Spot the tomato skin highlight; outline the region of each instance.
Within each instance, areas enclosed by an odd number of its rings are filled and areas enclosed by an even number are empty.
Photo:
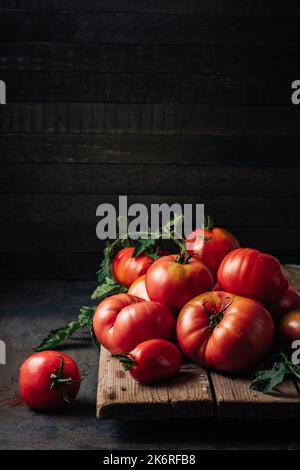
[[[189,234],[186,240],[186,248],[189,253],[204,263],[209,269],[216,279],[218,269],[222,260],[223,260],[225,256],[233,250],[240,247],[238,240],[228,231],[225,229],[216,227],[211,230],[199,228]]]
[[[267,307],[272,316],[275,323],[278,323],[283,317],[286,314],[300,306],[300,294],[297,290],[290,286],[289,287],[285,294],[279,302],[272,304]]]
[[[247,371],[256,366],[263,360],[270,350],[274,339],[274,326],[272,318],[266,308],[252,299],[236,296],[229,293],[218,291],[213,291],[198,296],[186,304],[180,312],[177,323],[177,337],[180,348],[191,359],[200,364],[222,372],[234,373]],[[226,305],[222,315],[219,313]]]
[[[278,326],[278,339],[282,344],[287,345],[295,340],[300,340],[300,308],[293,310],[286,314],[281,320]]]
[[[150,299],[146,289],[145,279],[145,275],[142,275],[133,282],[130,287],[128,291],[129,294],[143,299],[148,301]]]
[[[134,247],[126,247],[121,250],[115,255],[112,268],[115,279],[121,284],[129,287],[136,279],[146,273],[148,269],[154,260],[145,254],[141,254],[136,257],[132,257],[135,249]]]
[[[179,313],[180,309],[192,298],[211,289],[213,285],[213,278],[208,268],[200,261],[195,258],[191,257],[185,265],[177,262],[178,255],[169,255],[162,257],[153,263],[146,274],[146,288],[150,299],[164,304],[170,308],[174,313]]]
[[[157,302],[148,301],[126,294],[118,294],[107,298],[100,303],[97,308],[93,320],[93,328],[98,341],[113,354],[131,350],[140,343],[146,340],[155,338],[172,339],[175,333],[175,319],[173,315],[167,307]]]
[[[285,294],[288,288],[288,282],[282,266],[276,258],[268,254],[262,253],[257,250],[249,248],[239,248],[229,253],[222,261],[218,271],[217,279],[221,289],[234,294],[254,299],[266,306],[279,301]]]
[[[167,379],[177,374],[182,364],[182,355],[178,348],[172,343],[168,341],[160,339],[153,339],[141,343],[134,349],[130,352],[129,356],[134,360],[134,364],[129,371],[130,375],[137,381],[141,383],[152,383]]]
[[[65,400],[61,391],[57,388],[50,389],[52,381],[50,376],[54,373],[58,374],[61,364],[62,358],[64,362],[64,377],[72,379],[73,383],[65,384],[63,387],[67,396],[70,401],[74,400],[80,388],[80,371],[75,361],[69,356],[61,352],[49,350],[35,353],[25,360],[20,369],[19,384],[20,395],[23,401],[32,409],[45,410],[58,410],[65,407],[69,404]]]

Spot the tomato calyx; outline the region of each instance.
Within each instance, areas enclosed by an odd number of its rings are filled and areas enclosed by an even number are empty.
[[[205,304],[208,302],[206,301],[202,302],[202,306],[205,312],[209,317],[209,325],[208,327],[210,331],[213,331],[216,326],[220,323],[223,318],[225,312],[229,307],[232,303],[234,299],[234,297],[225,297],[222,301],[221,306],[219,312],[215,309],[208,309]]]
[[[125,370],[125,371],[129,371],[136,363],[134,359],[134,357],[131,353],[123,352],[125,353],[121,353],[112,355],[112,358],[119,360]]]
[[[208,215],[209,216],[205,216],[205,220],[204,229],[210,232],[213,230],[214,226],[214,222],[213,217]]]
[[[193,255],[188,254],[186,250],[184,249],[182,249],[175,260],[176,263],[181,264],[188,264],[189,261],[192,256]]]
[[[54,372],[50,375],[51,382],[50,389],[50,390],[57,389],[60,391],[65,402],[70,403],[71,403],[71,401],[69,397],[65,388],[68,384],[69,385],[80,382],[81,381],[74,381],[71,377],[67,378],[64,375],[64,371],[65,361],[63,357],[59,356],[58,357],[60,360],[60,365],[58,373]]]

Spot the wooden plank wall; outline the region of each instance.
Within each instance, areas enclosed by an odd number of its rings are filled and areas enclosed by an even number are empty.
[[[252,0],[244,3],[233,0],[84,0],[0,0],[0,79],[6,81],[8,105],[0,106],[0,274],[1,278],[40,278],[78,279],[93,278],[98,265],[100,244],[95,234],[97,204],[116,201],[119,194],[128,194],[131,202],[204,202],[208,213],[213,214],[218,223],[232,228],[243,245],[253,245],[273,253],[288,262],[300,262],[300,220],[298,216],[300,187],[299,142],[300,107],[291,105],[291,81],[300,78],[300,6],[298,0]]]

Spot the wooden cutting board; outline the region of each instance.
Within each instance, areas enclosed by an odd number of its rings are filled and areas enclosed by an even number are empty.
[[[231,377],[203,369],[195,364],[187,363],[183,365],[178,376],[163,383],[152,385],[141,385],[134,381],[117,360],[112,359],[109,352],[102,348],[100,353],[99,376],[97,399],[97,417],[101,419],[114,418],[133,420],[144,419],[197,418],[219,417],[224,418],[300,418],[300,397],[299,386],[291,380],[285,381],[271,396],[250,390],[249,386],[251,379],[247,377]],[[291,284],[300,289],[300,266],[289,265],[285,267]]]

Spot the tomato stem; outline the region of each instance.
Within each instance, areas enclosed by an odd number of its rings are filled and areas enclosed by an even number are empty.
[[[123,352],[125,353],[121,353],[110,356],[115,359],[119,360],[125,370],[125,371],[129,371],[135,364],[135,362],[134,358],[131,353]]]
[[[214,221],[212,216],[208,215],[206,216],[205,217],[205,222],[204,226],[205,230],[210,231],[214,228]]]
[[[63,358],[64,357],[58,356],[61,361],[58,373],[53,372],[50,376],[51,382],[50,388],[51,390],[56,388],[60,391],[65,402],[70,403],[71,403],[71,401],[65,389],[65,386],[80,382],[81,381],[75,381],[70,377],[68,378],[64,377],[64,372],[65,362]]]
[[[234,299],[234,297],[225,297],[222,301],[221,306],[219,311],[217,313],[216,311],[212,313],[206,309],[205,304],[205,300],[202,304],[204,310],[209,317],[209,327],[210,331],[214,331],[212,330],[220,323],[223,318],[225,312],[232,303]]]

